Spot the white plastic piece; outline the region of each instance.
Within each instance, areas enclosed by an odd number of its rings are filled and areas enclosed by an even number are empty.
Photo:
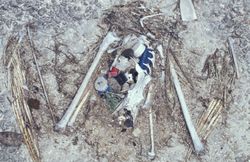
[[[138,113],[139,105],[143,100],[144,98],[143,93],[146,86],[151,80],[151,76],[150,75],[146,75],[139,65],[139,64],[136,63],[136,70],[138,73],[138,78],[136,83],[133,89],[129,90],[128,93],[127,97],[126,97],[113,114],[117,113],[119,111],[123,108],[125,108],[130,111],[132,115],[133,117],[134,122]]]
[[[121,40],[120,39],[120,38],[116,36],[116,34],[112,32],[108,32],[108,33],[103,40],[100,46],[96,56],[83,81],[74,98],[69,107],[60,121],[56,124],[55,129],[56,130],[65,129],[65,128],[73,114],[75,110],[77,105],[78,105],[80,100],[82,96],[85,92],[92,75],[96,68],[101,58],[104,53],[113,42]]]
[[[138,58],[139,57],[142,55],[146,48],[146,46],[140,41],[138,41],[132,48],[134,51],[134,56]]]
[[[133,75],[128,73],[127,71],[125,74],[125,76],[126,76],[128,80],[127,79],[127,83],[133,83],[134,82],[133,77]]]
[[[186,104],[184,96],[182,91],[181,88],[179,80],[173,65],[171,61],[170,62],[170,67],[171,75],[176,91],[182,110],[185,121],[190,134],[191,138],[193,142],[194,148],[197,154],[199,154],[203,152],[204,151],[204,147],[196,131],[191,119],[188,108],[187,104]]]
[[[117,56],[119,57],[115,59],[112,65],[112,67],[114,67],[120,70],[120,71],[124,71],[131,66],[131,65],[128,58],[127,58],[123,56]]]
[[[143,65],[147,67],[149,70],[149,75],[151,75],[152,71],[152,70],[149,64],[147,64],[143,63]],[[145,71],[146,74],[147,72],[147,70],[143,70]],[[149,60],[150,60],[150,59],[149,58]]]
[[[100,92],[105,92],[108,88],[108,83],[107,79],[106,79],[102,76],[100,76],[96,79],[95,84],[95,89]]]
[[[193,4],[191,0],[180,0],[180,7],[181,17],[183,21],[189,21],[196,20],[197,18]]]

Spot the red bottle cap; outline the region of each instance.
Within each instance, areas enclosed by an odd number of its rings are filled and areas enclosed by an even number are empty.
[[[111,67],[113,68],[108,72],[108,76],[111,77],[116,77],[118,75],[119,71],[120,70],[115,67]]]

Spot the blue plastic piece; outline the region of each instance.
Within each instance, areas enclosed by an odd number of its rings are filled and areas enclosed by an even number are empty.
[[[144,70],[146,70],[147,74],[150,74],[153,63],[152,60],[154,56],[152,53],[153,50],[148,48],[146,48],[142,55],[139,57],[139,63],[140,67]]]

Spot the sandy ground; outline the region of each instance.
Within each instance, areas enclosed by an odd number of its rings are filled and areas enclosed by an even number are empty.
[[[194,85],[193,90],[189,85],[182,82],[185,95],[194,123],[206,108],[206,104],[214,97],[219,97],[215,90],[216,78],[211,78],[207,80],[202,79],[202,69],[207,56],[213,54],[216,48],[227,53],[227,37],[232,36],[234,41],[239,67],[240,77],[236,79],[227,105],[223,111],[222,118],[205,143],[206,150],[204,155],[199,157],[192,155],[188,161],[211,161],[246,162],[250,160],[250,108],[250,27],[250,0],[230,1],[226,0],[218,1],[213,0],[203,1],[194,0],[198,21],[184,22],[185,28],[177,30],[182,43],[173,50],[185,71],[192,80]],[[0,57],[3,56],[4,48],[10,35],[23,31],[26,24],[30,23],[32,27],[32,35],[37,53],[38,60],[51,103],[55,111],[56,119],[59,120],[70,103],[84,76],[94,55],[93,50],[107,30],[100,29],[101,20],[105,11],[115,5],[125,4],[130,1],[96,0],[73,1],[56,0],[52,1],[2,0],[0,4]],[[46,162],[55,161],[67,161],[71,162],[84,161],[149,161],[146,156],[147,152],[150,148],[147,109],[140,112],[135,127],[143,131],[138,137],[134,137],[131,129],[121,133],[121,128],[114,124],[111,117],[102,100],[98,100],[97,105],[90,112],[86,120],[83,114],[86,107],[84,107],[77,119],[75,126],[63,133],[53,132],[53,126],[37,75],[30,50],[23,45],[24,57],[28,83],[29,94],[28,98],[37,98],[40,102],[40,108],[32,110],[37,127],[37,133],[42,160]],[[192,145],[184,123],[179,104],[172,106],[164,104],[163,90],[165,86],[157,82],[154,109],[156,150],[157,156],[155,161],[185,161],[188,150]],[[0,132],[8,131],[19,132],[12,110],[8,101],[7,75],[6,70],[1,60],[0,73]],[[24,144],[18,147],[10,146],[5,146],[0,143],[0,161],[31,161]],[[146,7],[153,9],[157,8],[168,16],[179,15],[179,10],[173,11],[177,1],[169,1],[154,0],[146,3]]]

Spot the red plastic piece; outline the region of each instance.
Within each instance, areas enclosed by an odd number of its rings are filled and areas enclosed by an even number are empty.
[[[116,77],[118,75],[119,71],[120,70],[115,67],[111,67],[113,68],[108,72],[108,76],[111,77]]]

